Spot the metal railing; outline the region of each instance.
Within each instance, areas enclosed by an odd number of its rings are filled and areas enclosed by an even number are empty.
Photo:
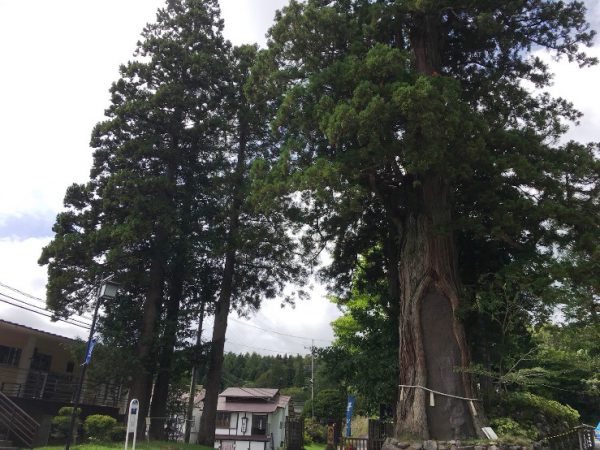
[[[66,374],[14,368],[0,367],[0,391],[9,397],[18,398],[36,399],[66,403],[72,403],[77,385],[76,381],[71,374]],[[86,379],[82,388],[82,404],[116,407],[120,407],[124,405],[125,390],[121,385],[113,383],[96,383]]]
[[[35,437],[40,427],[39,423],[30,416],[7,397],[7,396],[0,392],[0,425],[5,428],[9,437],[16,439],[27,447],[32,448]]]

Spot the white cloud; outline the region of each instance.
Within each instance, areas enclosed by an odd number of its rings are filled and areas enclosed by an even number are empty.
[[[575,108],[584,114],[579,126],[572,126],[567,134],[566,138],[583,142],[600,141],[600,130],[598,126],[600,122],[600,90],[597,86],[600,75],[600,65],[580,69],[576,63],[570,63],[564,59],[557,61],[546,52],[538,52],[539,56],[549,65],[551,71],[554,75],[553,83],[548,90],[553,96],[564,98],[574,104]],[[591,56],[600,57],[600,46],[596,46],[586,51]]]
[[[0,286],[0,304],[0,318],[6,320],[58,334],[71,337],[83,337],[87,335],[86,330],[60,322],[53,322],[48,318],[36,313],[24,309],[22,307],[40,311],[33,306],[44,307],[44,303],[30,298],[8,287],[11,287],[40,298],[45,298],[46,270],[36,264],[40,254],[41,248],[49,242],[49,238],[31,238],[23,240],[4,238],[0,241],[0,282],[7,286]],[[21,307],[8,305],[6,301]],[[28,303],[34,306],[24,304]]]
[[[225,36],[235,45],[250,43],[257,43],[263,47],[266,41],[265,34],[272,23],[276,10],[280,9],[289,2],[286,0],[248,0],[244,1],[236,0],[220,0],[222,15],[225,21]]]
[[[333,335],[330,323],[334,318],[339,316],[340,312],[335,305],[326,300],[326,292],[322,286],[317,285],[310,293],[311,299],[297,302],[295,307],[287,306],[282,307],[278,301],[265,301],[260,310],[248,319],[233,317],[228,326],[227,337],[227,349],[236,352],[248,353],[274,354],[273,350],[285,351],[292,354],[308,354],[311,346],[324,347],[331,343]],[[206,336],[211,337],[209,332]]]

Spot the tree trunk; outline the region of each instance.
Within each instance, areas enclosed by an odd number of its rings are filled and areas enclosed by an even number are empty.
[[[150,438],[154,440],[166,440],[165,426],[165,420],[167,413],[168,394],[174,349],[176,343],[178,319],[183,287],[183,281],[181,275],[183,269],[180,267],[174,271],[170,295],[167,307],[165,324],[160,352],[158,372],[152,397],[151,414],[151,419],[149,433]]]
[[[463,327],[457,316],[460,303],[460,284],[457,274],[457,257],[450,219],[449,188],[440,176],[430,175],[424,177],[420,191],[415,193],[419,200],[420,208],[408,214],[404,221],[399,274],[401,288],[399,330],[400,385],[421,386],[446,394],[468,398],[474,397],[469,374],[459,370],[469,366],[469,355]],[[430,393],[420,388],[405,388],[400,391],[398,402],[396,436],[407,434],[426,439],[451,439],[481,436],[481,406],[473,401],[474,411],[469,401],[438,395],[434,396],[435,406],[430,406]]]
[[[201,335],[202,337],[204,314],[205,302],[201,301],[201,309],[199,315],[199,321],[196,336],[195,352],[196,354],[192,368],[189,394],[186,412],[186,419],[184,437],[184,443],[189,444],[192,425],[194,404],[196,392],[196,387],[198,375],[198,361],[197,356],[200,352],[202,343]]]
[[[452,227],[450,189],[446,181],[436,172],[414,175],[412,193],[413,201],[411,210],[406,213],[399,224],[401,258],[398,266],[400,285],[399,350],[400,369],[399,384],[409,386],[399,390],[395,432],[398,437],[406,434],[425,439],[449,439],[482,436],[481,426],[482,410],[480,403],[441,395],[434,395],[432,400],[426,388],[445,394],[465,398],[475,398],[470,377],[463,369],[469,366],[470,359],[463,326],[458,317],[461,293],[456,248]],[[410,38],[417,73],[427,76],[437,76],[441,71],[440,15],[438,11],[414,13]]]
[[[216,411],[222,374],[224,348],[228,317],[231,301],[236,262],[236,243],[239,229],[240,215],[243,199],[243,184],[246,167],[246,155],[247,135],[246,124],[242,121],[239,125],[239,143],[237,163],[235,171],[233,199],[232,205],[229,215],[230,227],[228,232],[224,266],[219,299],[216,305],[211,349],[205,387],[205,394],[204,407],[199,430],[199,444],[213,447],[215,438]]]
[[[216,411],[221,382],[222,372],[224,357],[224,347],[228,316],[230,307],[231,291],[231,283],[233,276],[235,261],[235,255],[227,255],[223,284],[223,288],[225,288],[225,278],[229,278],[228,289],[223,289],[216,305],[210,357],[205,386],[206,394],[205,392],[204,406],[199,429],[199,444],[213,447],[215,438]]]
[[[148,414],[150,399],[152,392],[152,384],[155,368],[156,332],[158,315],[162,301],[164,275],[162,259],[157,255],[151,260],[149,288],[143,308],[143,315],[139,341],[137,347],[138,371],[135,375],[131,385],[129,399],[139,399],[138,426],[138,435],[143,437],[145,429],[145,419]]]

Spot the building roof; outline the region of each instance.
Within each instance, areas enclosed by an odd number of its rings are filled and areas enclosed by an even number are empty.
[[[291,396],[288,396],[280,395],[278,401],[278,406],[280,407],[284,407],[288,405],[291,399]]]
[[[217,411],[226,412],[242,412],[265,413],[270,413],[275,411],[279,407],[277,403],[251,402],[227,402],[224,397],[219,397],[217,407]]]
[[[271,399],[279,393],[279,389],[261,388],[255,388],[229,387],[218,396],[221,397],[232,397],[249,399],[253,398],[260,399]]]
[[[72,341],[76,341],[76,339],[74,339],[64,336],[49,332],[31,327],[23,325],[2,319],[0,319],[0,324],[4,323],[10,326],[16,327],[24,329],[47,335],[65,340]]]
[[[278,408],[285,408],[290,402],[290,396],[279,395],[279,389],[257,388],[250,388],[230,387],[220,394],[218,399],[217,410],[223,412],[242,412],[269,413],[273,412]]]

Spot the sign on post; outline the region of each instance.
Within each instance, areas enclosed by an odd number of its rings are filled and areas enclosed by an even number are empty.
[[[135,449],[137,434],[137,428],[139,412],[139,401],[136,399],[132,399],[130,403],[128,417],[126,434],[125,449],[126,450],[128,449],[129,434],[133,432],[132,450],[136,450]]]

